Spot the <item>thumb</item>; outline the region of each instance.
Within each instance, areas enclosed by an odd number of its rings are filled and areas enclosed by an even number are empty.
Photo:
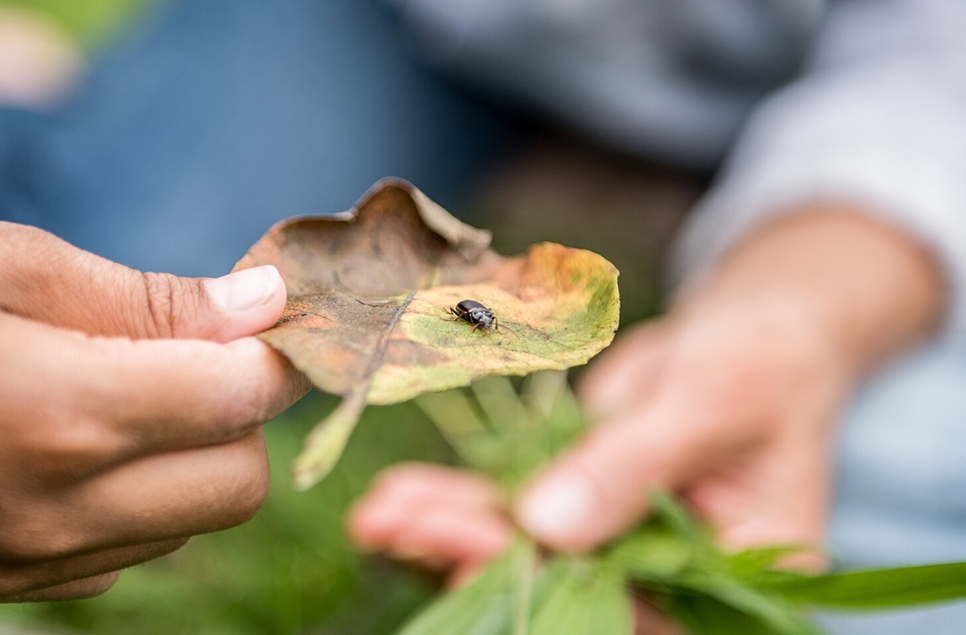
[[[650,488],[674,489],[690,481],[704,466],[709,451],[696,426],[689,425],[668,408],[656,405],[625,413],[625,418],[598,425],[574,448],[565,454],[526,489],[515,506],[515,514],[521,526],[541,542],[554,549],[570,552],[586,551],[605,541],[631,525],[644,514],[648,506],[647,494]]]
[[[153,338],[192,338],[224,342],[254,334],[274,324],[284,308],[286,296],[284,284],[277,270],[270,266],[241,270],[216,279],[178,277],[170,274],[142,273],[78,249],[42,230],[0,221],[0,310],[57,326],[78,330],[93,335],[130,337],[134,339]]]

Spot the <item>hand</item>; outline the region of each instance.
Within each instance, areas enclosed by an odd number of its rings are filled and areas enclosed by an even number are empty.
[[[847,395],[865,371],[930,331],[941,306],[941,279],[933,261],[905,237],[861,215],[835,210],[791,217],[759,232],[720,265],[708,282],[677,305],[665,319],[624,334],[587,375],[580,392],[589,410],[600,422],[581,443],[535,479],[512,508],[518,523],[546,546],[563,551],[586,551],[618,534],[647,513],[646,490],[655,486],[679,492],[716,529],[721,542],[734,547],[768,544],[821,545],[826,518],[834,418]],[[389,472],[357,507],[349,528],[361,544],[395,553],[401,550],[463,570],[483,563],[496,544],[508,542],[512,525],[491,511],[487,523],[481,518],[487,507],[467,507],[468,492],[456,492],[456,477],[410,471]],[[805,557],[792,565],[815,566],[819,559]],[[438,535],[446,527],[446,550]]]
[[[930,255],[909,237],[855,209],[823,206],[804,209],[766,225],[737,245],[700,284],[684,295],[665,320],[622,337],[587,376],[582,392],[589,411],[602,421],[585,440],[532,483],[515,508],[520,524],[553,548],[578,551],[588,549],[617,534],[647,511],[642,490],[655,485],[682,493],[718,531],[721,542],[737,547],[774,543],[822,544],[831,469],[832,425],[845,398],[865,373],[934,330],[943,302],[943,276]]]
[[[0,601],[49,600],[91,596],[107,590],[122,569],[178,549],[190,536],[235,526],[253,516],[267,493],[268,471],[260,424],[283,410],[306,391],[306,381],[279,355],[251,336],[275,323],[285,304],[285,288],[275,268],[256,268],[213,280],[179,278],[162,274],[142,274],[79,250],[40,230],[0,221],[0,440]]]
[[[833,420],[851,384],[847,368],[798,313],[778,304],[717,303],[681,309],[664,320],[629,331],[595,366],[581,386],[582,403],[601,421],[578,445],[532,483],[515,506],[521,525],[549,546],[564,551],[586,551],[626,529],[647,512],[647,489],[655,487],[678,492],[716,529],[720,542],[736,548],[761,544],[821,545],[826,518]]]
[[[349,517],[349,530],[354,540],[363,548],[385,552],[394,557],[434,570],[448,573],[449,584],[458,586],[468,582],[488,563],[508,548],[516,530],[504,506],[497,488],[484,478],[464,470],[425,464],[412,463],[393,466],[380,475],[369,492],[353,509]],[[682,631],[651,605],[642,600],[634,602],[636,630],[641,635],[683,635]]]

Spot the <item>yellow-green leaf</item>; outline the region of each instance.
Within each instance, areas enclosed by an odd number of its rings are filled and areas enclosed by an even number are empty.
[[[375,185],[352,210],[336,215],[295,218],[276,224],[239,262],[235,269],[274,264],[285,280],[290,301],[279,323],[259,336],[285,355],[321,389],[346,398],[346,404],[335,413],[338,420],[314,434],[296,464],[297,485],[307,487],[321,478],[337,460],[359,413],[366,404],[392,404],[428,392],[463,386],[485,375],[524,375],[538,370],[561,369],[583,364],[610,343],[617,325],[619,306],[616,268],[598,254],[548,243],[535,245],[523,256],[506,258],[489,249],[489,233],[458,221],[407,182],[389,178]],[[467,298],[489,307],[496,319],[492,329],[475,325],[453,314],[453,307]]]

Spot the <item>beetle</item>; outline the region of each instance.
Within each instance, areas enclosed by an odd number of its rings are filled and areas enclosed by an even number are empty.
[[[455,320],[462,319],[472,325],[475,332],[477,328],[498,330],[498,319],[489,308],[478,302],[470,299],[465,299],[457,304],[456,307],[451,307],[450,310],[456,316]]]

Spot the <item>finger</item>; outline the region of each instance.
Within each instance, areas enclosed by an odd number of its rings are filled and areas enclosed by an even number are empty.
[[[609,419],[619,416],[639,402],[656,384],[656,379],[667,357],[670,345],[666,334],[667,328],[663,322],[656,322],[632,329],[628,334],[618,338],[614,346],[603,353],[588,370],[578,387],[578,394],[588,414],[595,419]]]
[[[91,598],[106,592],[119,578],[121,571],[116,571],[111,573],[94,576],[53,586],[8,596],[0,595],[0,603],[18,603],[49,602]]]
[[[14,529],[5,531],[3,561],[28,564],[40,560],[70,557],[87,552],[162,541],[217,531],[238,525],[250,519],[257,511],[267,494],[269,482],[268,462],[261,429],[244,438],[227,444],[150,457],[126,464],[83,483],[57,499],[40,499],[22,503],[15,517],[3,520]]]
[[[442,506],[434,506],[422,509],[398,526],[395,533],[387,537],[380,549],[398,558],[417,561],[439,568],[478,566],[495,558],[507,548],[512,540],[513,530],[507,519],[491,511],[468,510]]]
[[[774,440],[769,448],[757,454],[752,463],[739,466],[741,470],[723,470],[710,474],[683,493],[701,516],[707,518],[715,528],[718,541],[725,546],[737,550],[766,545],[778,545],[801,550],[780,561],[784,567],[820,571],[827,563],[820,550],[825,538],[831,475],[829,440],[805,438],[806,425],[792,427],[796,435]]]
[[[387,469],[380,473],[366,497],[371,502],[386,506],[407,507],[420,504],[425,501],[441,501],[468,507],[484,508],[497,506],[500,498],[496,487],[489,481],[483,477],[466,470],[422,463],[404,463]]]
[[[24,443],[36,445],[36,456],[50,456],[45,466],[71,472],[83,465],[88,470],[98,470],[135,456],[238,439],[289,406],[307,390],[307,382],[284,358],[259,341],[248,337],[225,345],[196,340],[139,340],[91,338],[0,313],[0,402],[12,405],[7,418],[20,423]],[[42,466],[35,462],[28,467],[33,471]],[[47,425],[30,425],[41,420]]]
[[[123,569],[163,556],[179,549],[188,541],[187,537],[146,544],[121,547],[27,564],[0,563],[0,601],[45,601],[89,597],[103,592],[114,582]]]
[[[371,548],[382,548],[406,524],[428,507],[447,507],[463,511],[483,511],[494,514],[499,505],[499,497],[493,485],[481,477],[462,470],[422,464],[407,464],[388,469],[379,476],[372,488],[353,508],[349,516],[348,526],[351,536],[361,546]]]
[[[141,273],[78,249],[42,230],[0,221],[0,310],[58,326],[78,330],[93,335],[145,338],[194,338],[225,342],[262,331],[275,323],[284,309],[286,294],[284,284],[276,269],[270,266],[247,269],[217,279],[183,278],[167,274]]]
[[[621,420],[596,426],[579,445],[562,457],[527,488],[515,507],[516,515],[521,525],[541,542],[559,550],[580,552],[590,549],[625,529],[638,519],[647,508],[647,494],[653,488],[676,489],[707,470],[716,449],[701,426],[688,420],[676,407],[657,402],[644,404]]]

